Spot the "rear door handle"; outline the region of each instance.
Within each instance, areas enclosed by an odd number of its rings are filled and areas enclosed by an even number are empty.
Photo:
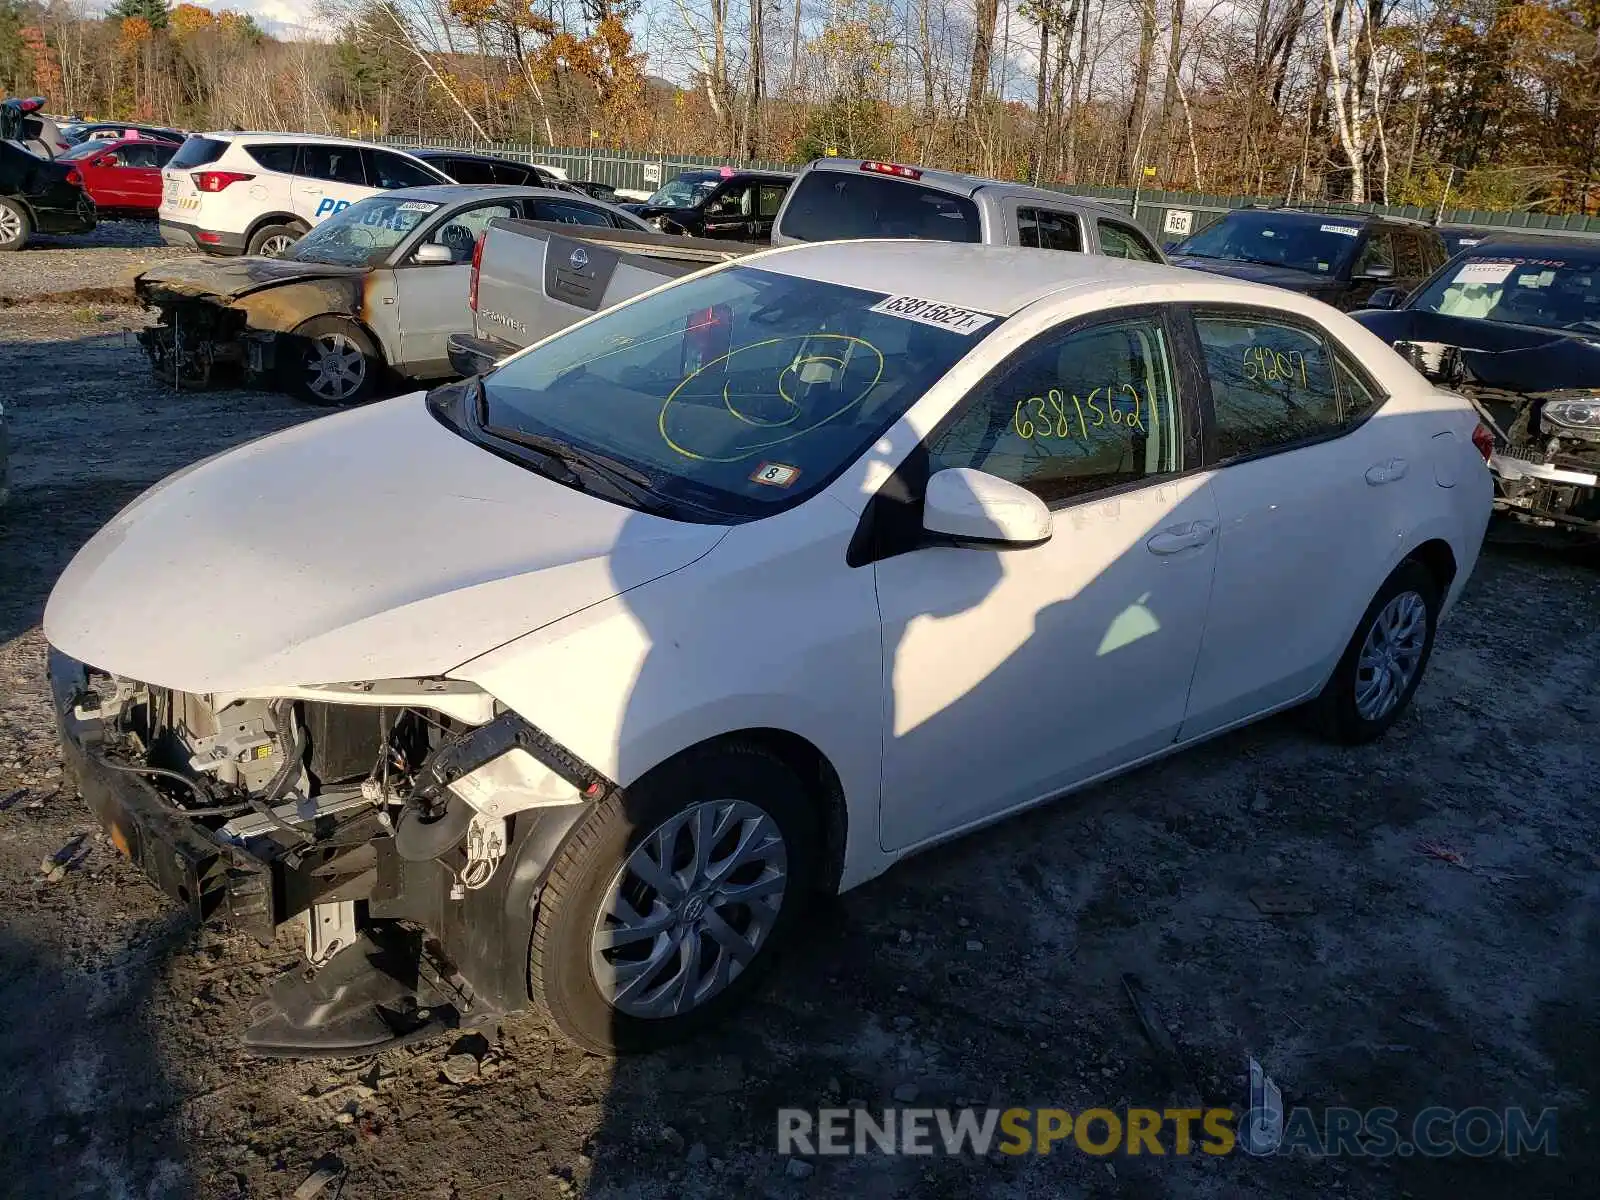
[[[1215,535],[1217,528],[1216,524],[1208,521],[1194,521],[1170,526],[1147,538],[1146,546],[1151,553],[1163,556],[1175,554],[1207,544]]]
[[[1377,486],[1398,481],[1404,478],[1408,470],[1408,463],[1405,459],[1395,458],[1369,467],[1365,474],[1366,481],[1369,485]]]

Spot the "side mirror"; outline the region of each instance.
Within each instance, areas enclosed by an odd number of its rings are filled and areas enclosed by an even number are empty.
[[[1377,309],[1395,309],[1400,307],[1404,300],[1406,293],[1402,288],[1390,286],[1378,289],[1367,300],[1366,307]]]
[[[1394,278],[1394,270],[1392,266],[1384,264],[1372,264],[1359,273],[1358,278],[1365,280],[1385,280]]]
[[[951,468],[936,472],[928,482],[924,507],[924,531],[966,545],[999,548],[1024,548],[1041,544],[1050,538],[1052,529],[1051,514],[1042,500],[1018,485],[972,468]]]
[[[450,248],[444,245],[436,243],[423,243],[413,252],[412,261],[417,264],[448,264],[455,261],[454,255]]]

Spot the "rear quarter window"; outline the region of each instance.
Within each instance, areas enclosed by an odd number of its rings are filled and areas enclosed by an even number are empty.
[[[195,135],[187,138],[168,164],[172,168],[182,169],[207,165],[218,160],[231,144],[227,141]]]
[[[981,241],[981,226],[976,205],[969,198],[929,188],[916,182],[877,175],[830,170],[807,171],[795,185],[780,223],[779,234],[807,242],[846,238],[906,238],[975,243]]]
[[[245,147],[246,152],[251,159],[266,170],[287,174],[294,174],[297,147],[293,144],[264,144]]]

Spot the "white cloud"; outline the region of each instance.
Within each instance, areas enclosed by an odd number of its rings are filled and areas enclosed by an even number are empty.
[[[319,36],[319,24],[314,9],[316,0],[190,0],[214,11],[229,9],[250,14],[267,33],[279,38],[309,38]]]

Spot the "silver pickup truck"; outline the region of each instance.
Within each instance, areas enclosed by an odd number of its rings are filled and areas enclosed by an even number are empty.
[[[911,238],[1019,246],[1164,262],[1164,255],[1138,226],[1112,208],[1093,201],[1015,183],[882,162],[825,158],[809,163],[785,196],[771,243],[878,237]],[[758,245],[512,220],[495,221],[479,245],[471,294],[475,329],[448,339],[452,368],[464,376],[483,372],[503,357],[587,316],[682,275],[765,248]]]
[[[446,340],[451,367],[462,376],[481,373],[504,357],[590,315],[685,274],[754,252],[761,246],[606,228],[517,220],[495,220],[478,243],[468,294],[475,325],[472,334],[457,333]]]

